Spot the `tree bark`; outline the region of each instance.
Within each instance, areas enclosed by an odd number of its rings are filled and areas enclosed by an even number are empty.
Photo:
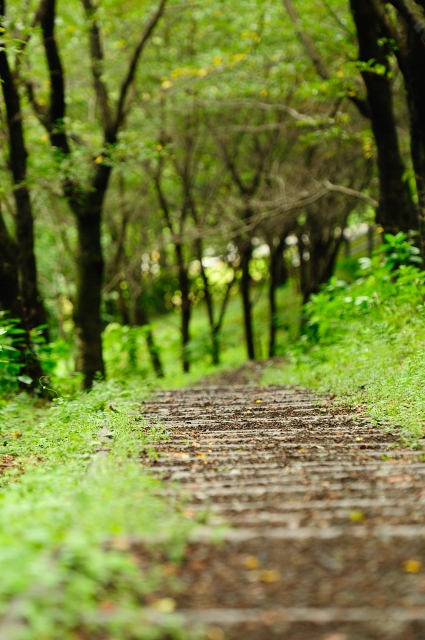
[[[74,313],[75,328],[78,351],[77,364],[77,369],[84,374],[83,388],[90,388],[97,374],[103,377],[105,373],[102,348],[102,326],[100,314],[101,298],[101,290],[103,275],[103,262],[101,244],[101,235],[100,212],[94,213],[83,213],[77,217],[78,243],[77,276],[77,292]]]
[[[425,67],[425,47],[422,37],[419,36],[415,27],[415,22],[403,13],[398,17],[398,29],[393,40],[398,36],[396,40],[399,66],[404,78],[407,95],[407,103],[409,112],[411,157],[415,176],[418,200],[418,222],[422,252],[425,257],[425,80],[423,71]],[[404,2],[392,2],[399,10],[399,5],[404,6]],[[415,6],[410,3],[409,8]],[[420,10],[416,5],[416,10]]]
[[[371,115],[371,121],[378,152],[378,169],[380,181],[380,193],[377,220],[387,232],[407,231],[418,228],[417,214],[405,177],[405,167],[400,151],[393,106],[391,82],[389,76],[388,47],[380,42],[380,38],[384,36],[379,20],[369,0],[349,0],[357,31],[359,44],[359,60],[367,65],[373,61],[374,67],[362,69],[362,75],[367,89]]]
[[[219,333],[219,328],[214,319],[214,304],[209,285],[208,277],[202,262],[203,258],[202,242],[199,238],[196,243],[197,253],[200,264],[201,275],[204,287],[204,293],[210,327],[212,356],[212,364],[217,366],[220,362]],[[195,222],[197,222],[197,218],[195,218]]]
[[[241,256],[241,268],[242,272],[241,283],[241,293],[243,306],[244,322],[245,335],[248,357],[251,360],[255,360],[255,347],[252,314],[252,304],[250,296],[250,281],[251,279],[249,270],[252,253],[252,248],[250,244],[243,249]]]
[[[183,372],[189,372],[190,368],[190,360],[188,352],[188,347],[190,340],[190,331],[191,305],[189,296],[190,290],[190,283],[188,275],[188,271],[184,263],[183,253],[181,244],[177,244],[175,248],[177,256],[178,264],[179,283],[181,294],[181,323],[182,345],[182,354]]]
[[[17,258],[19,271],[20,293],[22,300],[22,319],[28,331],[40,325],[46,325],[46,316],[43,303],[38,289],[36,261],[34,250],[34,221],[29,191],[26,183],[27,175],[27,152],[25,144],[19,93],[9,65],[6,49],[4,45],[0,51],[0,76],[3,95],[5,101],[9,151],[9,166],[14,186],[14,194],[16,217]],[[0,16],[5,14],[4,2],[0,2]],[[47,327],[43,333],[48,340]]]
[[[270,314],[269,337],[269,357],[274,357],[276,353],[277,313],[277,308],[276,291],[281,282],[281,272],[283,261],[283,250],[285,245],[286,233],[280,238],[278,246],[274,248],[271,248],[270,269],[269,300]]]
[[[10,318],[22,319],[23,313],[20,287],[19,284],[18,259],[18,248],[15,242],[10,236],[6,227],[1,210],[0,212],[0,280],[1,284],[0,289],[0,307],[2,311],[10,312]]]
[[[135,315],[134,324],[137,326],[141,326],[145,328],[146,343],[147,345],[152,365],[155,373],[158,378],[164,377],[164,372],[159,354],[159,350],[155,342],[148,318],[146,312],[140,304],[135,308]]]

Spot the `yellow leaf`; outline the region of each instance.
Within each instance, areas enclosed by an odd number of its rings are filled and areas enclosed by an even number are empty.
[[[274,570],[264,570],[260,572],[260,579],[262,582],[271,583],[278,581],[280,579],[280,575],[278,571]]]
[[[210,627],[207,632],[206,636],[207,640],[225,640],[225,636],[223,630],[218,627]]]
[[[422,565],[421,562],[413,559],[412,559],[405,561],[403,564],[403,568],[405,572],[414,573],[418,573],[421,569]]]
[[[100,156],[99,156],[95,159],[95,163],[97,164],[101,164],[102,163],[104,158],[103,157],[101,154]]]
[[[360,511],[357,510],[352,512],[349,515],[349,519],[353,522],[360,522],[364,520],[365,518],[364,514]]]
[[[258,558],[255,556],[247,556],[244,561],[245,566],[246,568],[251,570],[256,569],[260,566],[260,562]]]
[[[174,599],[167,597],[166,598],[162,598],[153,603],[152,608],[162,613],[171,613],[175,610],[176,606],[176,603]]]
[[[257,403],[262,403],[262,400],[261,399],[257,399],[256,402]]]

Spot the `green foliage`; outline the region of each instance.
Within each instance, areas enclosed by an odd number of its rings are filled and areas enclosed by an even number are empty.
[[[342,394],[348,403],[363,403],[368,412],[380,423],[389,426],[401,425],[407,439],[422,436],[425,428],[425,401],[423,393],[425,382],[424,352],[425,340],[425,273],[410,263],[418,254],[404,235],[386,237],[387,243],[371,261],[363,260],[359,278],[350,285],[335,278],[305,306],[305,333],[288,354],[290,364],[279,370],[270,370],[263,380],[268,383],[292,383],[313,387],[321,391]]]
[[[420,256],[420,251],[417,247],[413,245],[412,238],[406,234],[399,231],[397,234],[384,234],[384,244],[376,251],[377,255],[384,254],[385,263],[389,268],[393,270],[398,268],[402,265],[413,264],[422,264],[422,259]]]
[[[22,367],[22,363],[18,362],[20,353],[16,346],[21,338],[23,331],[17,327],[17,321],[6,317],[0,311],[0,393],[4,393],[16,388]]]

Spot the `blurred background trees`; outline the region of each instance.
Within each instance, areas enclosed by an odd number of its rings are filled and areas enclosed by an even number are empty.
[[[0,55],[2,134],[0,140],[0,299],[4,385],[38,388],[44,372],[57,381],[72,380],[90,387],[97,375],[175,375],[181,370],[281,355],[302,328],[301,306],[335,274],[348,281],[353,278],[357,257],[370,254],[383,232],[415,231],[420,252],[425,248],[425,106],[424,63],[425,3],[421,0],[262,0],[204,0],[200,3],[99,0],[11,0],[0,3],[2,48]]]

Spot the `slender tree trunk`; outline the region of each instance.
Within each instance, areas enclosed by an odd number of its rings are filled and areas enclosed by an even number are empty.
[[[11,318],[22,319],[23,313],[20,288],[19,283],[18,260],[18,247],[8,232],[1,211],[0,212],[0,280],[1,284],[0,289],[0,307],[2,311],[8,311]]]
[[[190,283],[187,270],[183,263],[182,249],[180,245],[178,252],[180,256],[179,259],[179,286],[180,286],[182,302],[181,307],[181,323],[182,345],[182,352],[183,372],[189,372],[190,368],[190,361],[187,349],[190,341],[190,329],[191,305],[189,296],[190,290]]]
[[[34,251],[34,223],[29,191],[26,183],[27,175],[27,153],[25,144],[19,93],[9,65],[6,49],[4,47],[0,52],[0,75],[2,90],[6,108],[6,115],[9,140],[9,165],[14,185],[14,193],[16,216],[16,232],[18,252],[18,265],[20,277],[20,294],[22,298],[22,305],[23,321],[28,331],[38,326],[46,324],[46,315],[38,288],[36,262]],[[4,15],[4,2],[0,2],[0,15]],[[45,336],[48,340],[48,334],[46,329]]]
[[[155,373],[158,378],[164,377],[164,373],[159,354],[159,349],[155,343],[152,330],[151,331],[149,320],[145,311],[139,303],[135,310],[135,323],[136,325],[145,327],[146,342],[148,349],[152,365]]]
[[[367,234],[367,249],[368,257],[371,259],[374,248],[374,226],[372,225],[368,225]]]
[[[118,295],[118,304],[120,312],[123,325],[131,325],[132,323],[130,317],[128,306],[123,294],[123,290],[121,287],[121,281],[116,288],[116,291]]]
[[[198,259],[200,263],[201,275],[204,286],[204,293],[210,328],[212,355],[212,361],[213,365],[218,365],[220,361],[219,334],[219,328],[214,319],[214,304],[210,289],[208,278],[202,262],[203,255],[202,254],[202,245],[201,240],[197,240],[197,249]]]
[[[19,92],[10,68],[5,45],[0,50],[0,77],[6,110],[9,151],[9,166],[14,186],[16,235],[17,239],[16,244],[10,238],[0,211],[0,249],[2,254],[0,271],[2,292],[0,296],[1,304],[4,310],[10,311],[12,317],[19,319],[19,327],[24,331],[23,338],[16,346],[20,350],[21,372],[32,380],[31,384],[22,383],[25,389],[36,390],[44,395],[49,396],[40,383],[43,373],[38,357],[34,351],[31,339],[31,330],[38,326],[46,324],[46,316],[38,289],[36,264],[34,250],[34,224],[30,196],[26,182],[27,160]],[[0,15],[5,16],[5,0],[0,0]],[[44,335],[48,339],[47,328]]]
[[[283,260],[282,252],[285,244],[286,234],[284,234],[280,240],[278,246],[271,250],[270,271],[269,298],[270,314],[269,337],[269,357],[275,356],[276,344],[277,322],[277,308],[276,291],[281,282],[281,268]]]
[[[378,151],[378,169],[380,181],[380,194],[377,220],[387,232],[407,231],[418,228],[417,212],[412,201],[408,185],[405,179],[405,167],[400,151],[393,105],[391,82],[389,76],[388,47],[379,40],[384,36],[379,21],[369,0],[350,0],[351,9],[357,30],[359,45],[359,60],[367,64],[372,60],[387,71],[384,75],[365,69],[362,74],[367,90],[371,116],[372,127]]]
[[[251,279],[249,271],[251,256],[252,258],[252,248],[249,244],[243,251],[241,255],[241,268],[242,272],[241,283],[241,293],[243,305],[245,336],[248,358],[251,360],[255,360],[254,334],[252,316],[252,304],[250,296],[250,283]]]

